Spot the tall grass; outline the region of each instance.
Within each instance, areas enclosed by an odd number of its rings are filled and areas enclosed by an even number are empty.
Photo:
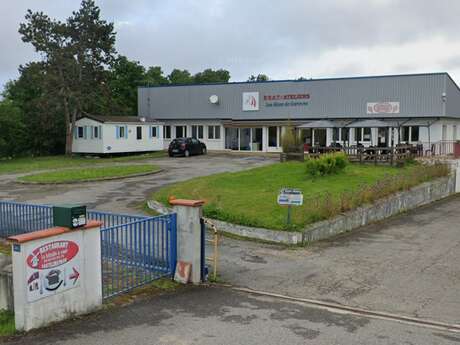
[[[342,192],[339,196],[334,198],[332,194],[328,192],[311,198],[309,201],[314,206],[311,210],[310,220],[317,221],[328,219],[366,204],[371,204],[379,200],[401,191],[406,191],[419,184],[438,178],[447,176],[451,173],[448,164],[436,163],[432,165],[424,164],[417,169],[414,169],[408,174],[387,175],[375,183],[367,185],[364,184],[356,190]]]

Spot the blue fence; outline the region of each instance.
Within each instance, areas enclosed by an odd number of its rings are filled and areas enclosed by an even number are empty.
[[[4,201],[0,201],[0,237],[5,238],[15,235],[45,229],[53,226],[53,218],[52,207],[43,205],[35,205]]]
[[[88,220],[98,220],[103,222],[101,229],[102,279],[103,297],[107,298],[127,291],[162,277],[171,276],[175,270],[177,253],[176,214],[153,217],[134,215],[118,214],[104,211],[88,210],[87,215]],[[0,237],[5,238],[10,236],[53,227],[53,207],[48,205],[34,205],[14,202],[0,201]]]
[[[147,218],[124,224],[101,229],[103,298],[107,298],[129,290],[165,276],[171,276],[175,270],[176,260],[176,214]]]

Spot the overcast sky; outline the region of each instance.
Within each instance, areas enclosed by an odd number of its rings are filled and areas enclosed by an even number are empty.
[[[248,0],[97,0],[104,18],[115,23],[117,38],[116,45],[118,52],[147,66],[160,65],[167,74],[174,68],[187,69],[193,73],[208,68],[224,68],[230,71],[232,81],[246,80],[250,74],[266,73],[271,79],[307,78],[448,71],[456,81],[460,82],[460,0],[324,0],[286,0],[282,1]],[[7,80],[18,77],[17,67],[37,58],[31,46],[22,42],[17,30],[28,8],[43,11],[53,17],[64,19],[80,6],[80,0],[0,0],[0,88]]]

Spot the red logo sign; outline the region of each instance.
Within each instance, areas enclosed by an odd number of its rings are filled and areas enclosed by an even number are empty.
[[[59,266],[64,264],[68,262],[74,258],[77,254],[79,250],[78,246],[75,242],[63,240],[64,241],[57,241],[48,243],[37,248],[28,256],[27,261],[28,266],[34,269],[47,269]]]

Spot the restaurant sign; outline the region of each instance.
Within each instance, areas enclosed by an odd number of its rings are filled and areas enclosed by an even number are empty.
[[[309,106],[310,94],[306,93],[301,94],[282,94],[268,95],[264,95],[263,99],[266,107],[275,107],[298,106]]]
[[[28,253],[26,261],[26,271],[27,299],[30,303],[40,299],[75,287],[79,285],[80,269],[80,243],[66,240],[60,240],[46,243],[38,247],[34,248]]]
[[[400,102],[371,102],[367,103],[367,114],[399,114],[400,112]]]

